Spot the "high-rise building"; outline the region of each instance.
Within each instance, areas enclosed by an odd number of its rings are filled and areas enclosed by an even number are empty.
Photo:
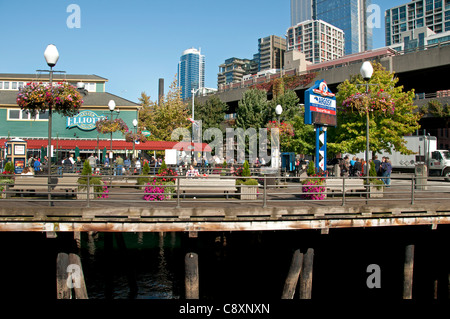
[[[406,48],[420,47],[426,44],[425,38],[428,36],[448,31],[450,31],[450,0],[414,0],[409,3],[392,8],[385,11],[385,35],[386,45],[392,47],[397,44],[405,42]]]
[[[258,39],[258,52],[259,66],[258,71],[262,71],[272,69],[281,69],[283,66],[283,57],[286,50],[286,39],[275,35],[271,35],[266,37]]]
[[[313,6],[315,2],[316,1],[310,0],[291,0],[291,26],[295,26],[299,23],[309,20],[313,20],[314,18],[314,13]]]
[[[287,37],[288,51],[297,50],[305,54],[305,60],[314,63],[318,63],[339,58],[344,55],[344,33],[341,29],[337,28],[330,24],[320,20],[307,20],[289,28],[287,32]]]
[[[218,88],[220,85],[239,82],[242,80],[243,76],[248,74],[252,74],[252,72],[256,73],[258,68],[256,60],[242,59],[234,57],[226,60],[223,64],[219,65],[218,82]]]
[[[345,35],[345,54],[349,54],[356,53],[372,49],[372,28],[368,26],[367,21],[368,14],[366,10],[367,6],[371,4],[371,0],[291,0],[291,26],[296,26],[292,22],[300,23],[309,20],[322,20],[342,30]]]
[[[200,50],[192,48],[184,51],[182,55],[178,64],[178,86],[181,87],[181,95],[182,99],[189,99],[192,94],[192,90],[197,90],[205,87],[205,56],[201,54]]]

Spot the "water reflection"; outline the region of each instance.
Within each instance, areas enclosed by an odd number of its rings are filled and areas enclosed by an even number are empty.
[[[167,250],[171,255],[177,247],[180,241],[176,233],[124,233],[115,235],[100,233],[88,233],[82,241],[82,255],[88,293],[91,299],[178,299],[180,295],[176,294],[178,283],[174,280],[175,276],[173,263],[176,259],[172,254],[169,259],[166,257]]]

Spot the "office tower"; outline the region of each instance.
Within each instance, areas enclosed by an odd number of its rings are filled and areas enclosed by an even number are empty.
[[[390,9],[385,11],[385,37],[386,45],[393,47],[402,44],[402,49],[409,49],[423,46],[428,44],[427,38],[434,35],[450,31],[450,0],[414,0],[410,2]]]
[[[218,88],[220,85],[238,82],[242,80],[243,76],[248,74],[252,74],[252,72],[256,73],[258,68],[257,63],[255,60],[246,59],[242,59],[234,57],[226,60],[223,64],[219,65],[218,82]]]
[[[312,0],[291,0],[291,26],[294,26],[301,22],[314,19],[313,13],[313,7],[314,1]]]
[[[178,86],[181,87],[181,95],[182,99],[189,99],[192,95],[192,90],[197,90],[204,87],[205,79],[205,56],[201,54],[200,50],[192,48],[184,51],[182,55],[178,64]]]
[[[369,0],[292,0],[291,5],[291,10],[297,10],[297,12],[291,12],[291,20],[295,17],[308,17],[310,12],[312,12],[310,20],[322,20],[342,30],[345,36],[345,54],[350,54],[364,51],[372,49],[372,28],[367,25],[367,17],[369,13],[366,12],[366,8],[372,2]],[[292,6],[292,2],[298,2],[298,6]]]
[[[272,69],[281,69],[283,66],[283,57],[286,50],[286,38],[277,36],[271,34],[270,36],[258,39],[258,50],[257,59],[259,59],[259,66],[258,71],[262,71]]]
[[[287,32],[287,37],[288,51],[297,50],[304,53],[306,61],[314,63],[318,63],[339,58],[344,55],[344,33],[341,29],[337,28],[330,24],[320,20],[308,20],[289,28]]]

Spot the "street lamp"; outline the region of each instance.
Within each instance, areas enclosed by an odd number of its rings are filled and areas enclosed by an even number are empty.
[[[113,162],[112,164],[113,154],[112,144],[113,140],[113,133],[111,130],[110,135],[110,152],[109,157],[110,169],[110,173],[112,176],[112,170]],[[115,109],[116,105],[114,100],[110,100],[108,103],[108,107],[111,113],[110,121],[112,122],[113,118],[113,113]]]
[[[372,65],[369,61],[365,61],[362,65],[360,69],[360,73],[365,81],[366,81],[366,94],[368,94],[368,86],[369,86],[368,82],[372,76],[373,72],[373,69]],[[368,179],[369,177],[369,109],[367,109],[366,114],[366,175]]]
[[[48,189],[48,197],[50,201],[51,198],[51,149],[52,113],[52,109],[53,101],[49,102],[48,115],[48,144],[47,157]],[[53,73],[54,73],[53,67],[55,66],[59,58],[59,53],[55,45],[49,44],[44,52],[44,57],[47,63],[50,68],[49,74],[49,78],[50,88],[52,88]],[[49,205],[53,205],[52,204],[49,200]]]
[[[195,95],[201,88],[197,88],[199,89],[193,89],[191,90],[192,96],[192,137],[191,139],[192,143],[191,162],[193,165],[194,155],[194,130],[195,122],[194,113],[195,109],[194,105]]]
[[[138,122],[137,119],[134,119],[132,122],[132,123],[134,127],[134,132],[136,135],[137,129]],[[132,158],[134,161],[135,157],[135,136],[133,136],[133,153]]]
[[[275,109],[276,115],[277,113],[278,125],[280,125],[280,116],[282,112],[282,106],[278,104]]]

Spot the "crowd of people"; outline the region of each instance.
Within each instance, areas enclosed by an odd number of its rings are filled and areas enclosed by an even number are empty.
[[[347,154],[339,164],[341,172],[341,176],[350,177],[359,177],[366,176],[367,165],[366,161],[355,156],[354,155],[350,161],[350,158]],[[369,166],[374,165],[376,173],[378,177],[382,177],[381,179],[387,187],[390,185],[390,177],[392,170],[392,165],[389,157],[383,156],[381,162],[376,154],[373,159],[370,161]]]

